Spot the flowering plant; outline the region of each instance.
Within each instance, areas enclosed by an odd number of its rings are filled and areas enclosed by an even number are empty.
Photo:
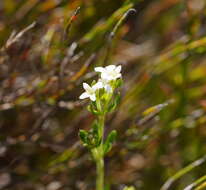
[[[106,115],[107,113],[111,112],[115,109],[118,104],[120,100],[120,96],[116,89],[121,86],[122,82],[121,75],[121,66],[110,65],[105,67],[96,67],[95,70],[96,72],[100,73],[100,77],[97,82],[93,81],[91,85],[86,84],[88,83],[83,83],[83,87],[85,91],[81,94],[79,98],[82,99],[89,98],[91,101],[88,107],[88,109],[92,114],[96,115],[97,118],[92,125],[90,131],[80,130],[79,133],[80,138],[84,146],[88,148],[96,164],[97,175],[96,186],[96,190],[104,190],[104,158],[105,154],[111,151],[112,145],[115,140],[117,132],[114,130],[109,133],[107,137],[104,138],[104,126]]]

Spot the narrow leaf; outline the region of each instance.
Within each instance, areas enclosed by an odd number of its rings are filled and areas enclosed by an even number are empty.
[[[117,134],[116,130],[113,130],[108,136],[105,142],[104,147],[104,154],[108,153],[111,149],[112,148],[112,144],[113,144],[116,138]]]

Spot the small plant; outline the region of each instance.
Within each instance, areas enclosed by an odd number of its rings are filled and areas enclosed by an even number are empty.
[[[96,120],[93,123],[89,131],[81,130],[79,131],[79,135],[82,142],[84,146],[88,148],[96,164],[96,176],[97,174],[96,183],[96,190],[104,190],[104,156],[111,150],[113,142],[114,142],[117,134],[118,133],[114,130],[109,133],[107,137],[104,137],[104,131],[106,115],[114,110],[118,104],[120,100],[120,94],[115,90],[121,86],[122,82],[121,75],[121,66],[110,65],[105,67],[96,67],[95,70],[96,72],[100,73],[100,77],[98,81],[93,81],[90,87],[87,83],[83,83],[83,87],[85,91],[79,98],[82,99],[89,98],[91,101],[88,107],[89,111],[96,116]]]

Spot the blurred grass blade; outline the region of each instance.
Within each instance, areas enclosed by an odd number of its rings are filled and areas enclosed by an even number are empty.
[[[170,100],[164,103],[153,106],[145,110],[142,114],[144,116],[146,116],[155,112],[155,113],[160,111],[164,108],[170,104],[174,102],[174,100]]]
[[[34,22],[22,30],[18,33],[17,34],[13,32],[12,33],[6,43],[5,48],[6,49],[7,49],[13,44],[18,41],[19,41],[22,36],[36,25],[36,22]]]
[[[66,25],[63,36],[63,40],[66,40],[67,42],[69,32],[72,24],[76,19],[78,14],[80,13],[80,7],[77,7],[77,8],[73,13],[71,17],[70,16],[69,20]]]
[[[137,125],[142,125],[154,118],[158,113],[170,104],[174,102],[174,100],[170,100],[164,103],[153,106],[145,110],[142,114],[143,117],[138,121],[137,120]]]
[[[106,46],[108,46],[106,51],[107,51],[105,58],[104,64],[106,65],[109,64],[109,60],[110,56],[112,53],[112,42],[118,30],[123,23],[125,21],[129,14],[134,13],[136,13],[136,10],[132,8],[130,8],[130,9],[126,11],[123,15],[118,21],[116,25],[114,27],[109,36],[108,43],[108,45]]]
[[[84,75],[90,65],[94,60],[96,56],[96,54],[92,54],[85,63],[80,69],[80,70],[71,77],[70,81],[73,82],[74,82],[82,76]]]
[[[202,182],[206,181],[206,175],[205,175],[201,177],[191,184],[189,185],[185,188],[183,189],[186,190],[191,190],[195,187],[202,183]]]
[[[79,146],[79,143],[75,143],[72,147],[67,149],[60,154],[56,156],[53,157],[49,163],[48,161],[48,165],[46,166],[51,167],[60,163],[62,163],[66,161],[73,156],[76,152],[75,150],[77,149],[75,148]]]
[[[160,190],[168,190],[173,183],[178,179],[195,168],[196,167],[200,165],[206,161],[206,155],[201,158],[195,161],[179,171],[165,182],[161,188]]]
[[[199,185],[199,186],[194,189],[195,190],[205,190],[206,188],[206,182],[203,182],[203,183]]]
[[[197,50],[199,48],[204,48],[205,51],[206,39],[206,37],[202,37],[202,38],[192,41],[188,43],[187,42],[185,43],[176,45],[176,46],[165,53],[164,53],[156,58],[154,62],[155,63],[155,67],[153,71],[154,72],[157,74],[164,72],[175,65],[182,61],[185,57],[184,53]]]
[[[125,20],[130,13],[136,13],[136,10],[132,8],[128,9],[130,10],[127,10],[119,20],[110,34],[110,39],[112,39],[115,35],[117,32],[119,28]]]
[[[83,42],[88,42],[92,40],[95,40],[99,35],[102,36],[108,31],[111,30],[112,26],[118,21],[122,14],[123,14],[131,8],[132,8],[133,4],[131,3],[129,4],[124,6],[120,8],[112,14],[113,15],[109,17],[107,21],[98,25],[97,25],[90,30],[83,38]]]

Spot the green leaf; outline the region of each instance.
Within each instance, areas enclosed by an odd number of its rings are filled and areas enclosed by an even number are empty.
[[[80,130],[79,132],[79,136],[84,146],[87,146],[88,144],[88,132],[84,130]]]
[[[95,120],[93,124],[92,123],[92,128],[93,134],[99,135],[97,136],[99,137],[100,136],[99,131],[99,123]]]
[[[95,121],[92,126],[92,129],[90,131],[80,130],[79,133],[80,138],[83,143],[83,145],[89,148],[90,149],[92,149],[99,146],[101,142],[101,138],[99,132],[99,126],[97,122],[98,121]]]
[[[103,146],[104,150],[104,154],[108,153],[111,149],[112,148],[112,144],[113,144],[116,138],[117,134],[116,130],[113,130],[108,136],[104,144],[104,148]]]
[[[97,132],[95,132],[92,130],[93,131],[89,131],[88,134],[87,138],[87,142],[89,149],[92,149],[99,146],[101,142],[101,140]]]

